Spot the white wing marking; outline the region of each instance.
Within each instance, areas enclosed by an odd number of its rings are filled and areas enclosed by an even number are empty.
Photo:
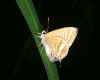
[[[65,46],[65,45],[66,44],[62,43],[59,49],[59,53],[58,51],[57,56],[59,56],[61,52]]]

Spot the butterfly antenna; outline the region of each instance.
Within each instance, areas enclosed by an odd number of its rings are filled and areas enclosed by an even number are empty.
[[[46,29],[47,33],[49,28],[50,22],[50,17],[48,15],[48,19],[47,30]]]
[[[50,20],[49,15],[48,17],[48,23],[47,32],[48,32]]]

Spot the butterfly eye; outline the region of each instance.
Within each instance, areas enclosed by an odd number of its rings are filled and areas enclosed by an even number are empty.
[[[42,34],[46,34],[46,31],[42,31]]]

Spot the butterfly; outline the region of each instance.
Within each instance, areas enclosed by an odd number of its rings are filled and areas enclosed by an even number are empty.
[[[40,38],[41,38],[41,42],[43,45],[45,49],[46,53],[46,54],[51,62],[54,62],[59,61],[60,62],[67,56],[69,49],[74,41],[77,35],[78,31],[79,30],[75,27],[66,27],[58,29],[57,29],[50,32],[46,33],[46,31],[42,31]]]

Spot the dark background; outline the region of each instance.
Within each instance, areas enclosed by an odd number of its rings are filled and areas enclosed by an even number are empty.
[[[40,22],[44,27],[45,31],[48,28],[50,32],[51,30],[66,26],[74,26],[78,27],[79,31],[78,35],[74,43],[70,49],[68,56],[63,60],[61,64],[60,65],[57,61],[57,67],[60,79],[61,80],[71,80],[76,79],[80,80],[84,79],[84,80],[92,78],[93,80],[93,78],[96,80],[97,77],[98,79],[98,73],[99,67],[98,65],[99,63],[95,50],[97,46],[96,45],[95,37],[96,37],[94,33],[96,21],[95,11],[96,7],[96,3],[94,1],[86,0],[69,0],[65,1],[61,0],[51,0],[33,0],[35,8],[36,8]],[[7,26],[6,27],[7,32],[5,36],[4,35],[6,42],[5,40],[6,45],[3,47],[8,49],[4,50],[4,51],[8,51],[4,54],[2,61],[4,63],[5,67],[2,68],[4,76],[3,79],[6,78],[9,80],[47,80],[47,77],[45,69],[35,43],[27,24],[22,14],[15,1],[13,0],[8,1],[4,2],[5,6],[4,11],[5,11],[4,18],[3,18],[5,23],[2,24]],[[47,21],[47,17],[50,16],[50,21],[49,28],[46,26],[48,26]]]

